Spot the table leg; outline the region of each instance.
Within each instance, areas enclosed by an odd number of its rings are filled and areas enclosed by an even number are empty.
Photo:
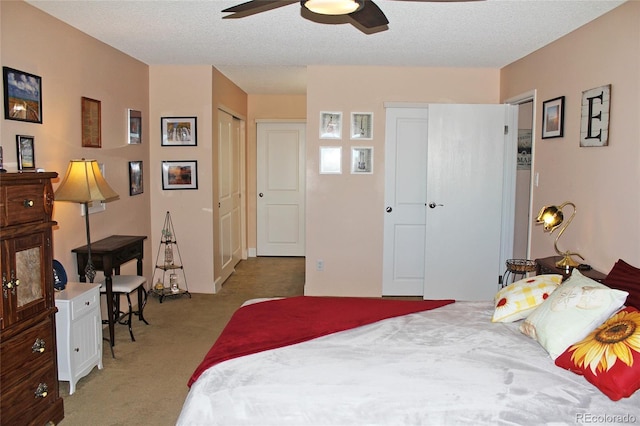
[[[109,341],[112,357],[115,358],[113,347],[114,347],[115,337],[115,331],[114,304],[112,286],[112,278],[111,271],[105,271],[105,290],[107,302],[107,317],[109,333]]]
[[[143,261],[142,257],[138,257],[137,260],[136,264],[137,274],[138,276],[142,276],[143,274]]]

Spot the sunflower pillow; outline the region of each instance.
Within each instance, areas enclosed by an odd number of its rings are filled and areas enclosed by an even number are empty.
[[[584,339],[571,346],[555,360],[556,365],[583,376],[611,399],[615,401],[630,396],[640,388],[640,312],[633,307],[627,307],[612,316]]]
[[[495,306],[492,322],[512,322],[526,318],[531,311],[544,302],[549,295],[553,292],[562,281],[562,275],[558,274],[548,274],[535,276],[517,281],[501,289],[494,298]]]

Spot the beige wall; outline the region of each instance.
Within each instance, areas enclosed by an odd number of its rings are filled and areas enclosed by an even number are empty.
[[[382,272],[384,197],[384,146],[385,124],[384,102],[481,103],[497,103],[499,91],[499,71],[490,69],[450,69],[383,67],[340,67],[314,66],[308,68],[307,115],[307,211],[306,281],[305,294],[380,297],[382,290]],[[374,147],[374,173],[369,175],[351,175],[349,171],[350,147],[366,145]],[[351,112],[373,112],[373,141],[349,141],[349,124]],[[342,146],[343,173],[339,175],[319,175],[319,146]],[[321,111],[343,111],[342,140],[319,140],[319,119]],[[316,262],[319,258],[324,261],[324,272],[316,272]]]
[[[158,179],[153,181],[151,202],[152,240],[153,247],[159,247],[166,211],[170,212],[190,292],[197,293],[215,293],[220,287],[221,258],[218,237],[218,178],[217,174],[218,146],[217,124],[219,107],[244,120],[247,109],[247,96],[237,86],[216,69],[208,65],[193,66],[161,65],[150,67],[150,115],[157,124],[151,131],[152,140],[150,161]],[[163,160],[197,160],[198,190],[162,190],[160,165]],[[161,147],[160,117],[183,117],[197,117],[197,146],[179,147]]]
[[[640,266],[640,164],[640,1],[627,3],[555,42],[504,68],[501,73],[501,98],[506,99],[537,88],[534,154],[534,173],[539,173],[539,186],[533,188],[533,217],[543,205],[557,204],[569,199],[576,204],[578,211],[574,220],[559,242],[560,249],[570,249],[580,253],[597,269],[608,272],[617,258],[622,258],[635,265]],[[582,91],[608,84],[612,85],[609,147],[579,148],[580,108]],[[542,101],[565,95],[565,120],[564,137],[542,140],[540,136]],[[556,234],[543,233],[539,226],[534,226],[531,237],[531,258],[542,257],[554,254],[553,244]]]
[[[150,137],[150,155],[149,168],[152,178],[147,187],[151,195],[151,238],[154,262],[161,239],[166,213],[169,211],[185,272],[189,291],[197,293],[214,293],[213,241],[211,237],[213,233],[213,204],[212,149],[213,143],[212,128],[212,78],[213,70],[211,66],[167,66],[151,66],[149,71],[150,111],[151,122]],[[197,160],[198,190],[162,190],[161,165],[163,160],[182,161]],[[161,146],[161,117],[197,117],[197,146]]]
[[[107,204],[106,211],[90,215],[91,235],[93,241],[115,234],[150,235],[150,181],[154,170],[149,167],[149,85],[148,66],[86,35],[23,2],[0,1],[1,23],[0,33],[2,65],[37,75],[42,78],[43,124],[37,124],[1,119],[1,137],[6,169],[16,171],[16,135],[30,135],[35,137],[35,159],[37,167],[57,172],[60,176],[53,186],[55,190],[66,170],[70,159],[92,158],[105,165],[106,179],[120,196],[119,200]],[[86,244],[85,224],[78,203],[55,202],[54,218],[59,224],[54,230],[54,257],[64,265],[70,280],[78,280],[76,261],[71,252],[73,248]],[[81,100],[83,96],[102,101],[102,148],[81,148]],[[127,108],[143,111],[143,143],[139,145],[127,145]],[[128,161],[143,160],[145,190],[142,195],[129,196]],[[146,239],[144,273],[150,277],[152,261],[151,241]],[[135,273],[135,262],[131,262],[123,268],[123,273]]]
[[[273,120],[282,121],[293,120],[297,121],[306,119],[306,95],[248,95],[248,102],[246,169],[247,213],[247,246],[250,254],[255,255],[257,243],[256,228],[256,200],[257,194],[256,157],[257,131],[256,122],[262,120]]]

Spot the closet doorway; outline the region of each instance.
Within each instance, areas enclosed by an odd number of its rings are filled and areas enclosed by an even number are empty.
[[[218,233],[220,252],[221,282],[225,281],[235,269],[236,264],[243,258],[244,241],[243,216],[242,187],[243,175],[242,160],[244,156],[243,150],[244,142],[244,121],[223,110],[218,110],[219,143],[218,162],[219,200],[218,204],[219,210],[219,226]]]
[[[413,104],[387,104],[386,109],[385,160],[385,205],[383,271],[383,296],[422,296],[429,299],[487,300],[497,291],[506,258],[512,257],[513,203],[516,139],[516,124],[518,108],[510,105],[477,105],[433,104],[421,106]]]

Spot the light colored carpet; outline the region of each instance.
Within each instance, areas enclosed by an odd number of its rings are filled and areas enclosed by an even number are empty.
[[[103,370],[95,369],[87,376],[79,381],[74,394],[69,396],[69,382],[60,382],[60,393],[64,400],[65,419],[61,422],[61,426],[110,425],[174,425],[188,391],[187,381],[222,330],[235,310],[245,301],[253,298],[302,295],[304,283],[304,258],[258,257],[239,262],[235,272],[225,283],[221,291],[216,295],[193,294],[191,300],[187,296],[166,299],[161,303],[151,295],[145,309],[145,316],[150,326],[134,319],[133,329],[136,341],[131,342],[126,325],[116,325],[115,360],[111,355],[107,341],[103,345]]]

